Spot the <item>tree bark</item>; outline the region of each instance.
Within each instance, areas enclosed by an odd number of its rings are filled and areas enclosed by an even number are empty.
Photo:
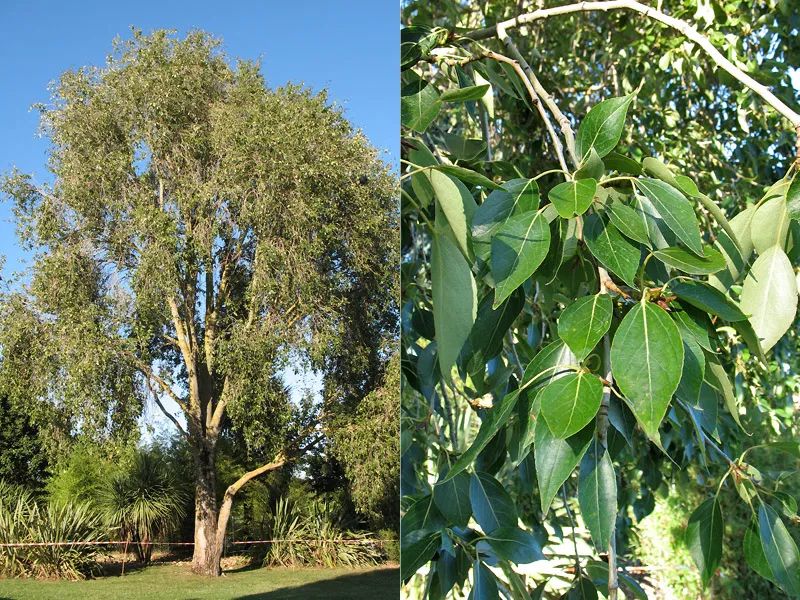
[[[194,455],[196,474],[195,497],[195,518],[194,551],[192,561],[192,572],[208,576],[219,576],[221,572],[221,544],[218,544],[217,528],[218,508],[217,510],[215,459],[214,445],[202,439],[195,448]]]

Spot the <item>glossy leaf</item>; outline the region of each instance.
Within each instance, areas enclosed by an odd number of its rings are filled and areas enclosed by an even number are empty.
[[[725,259],[719,251],[707,245],[704,249],[704,257],[700,257],[680,247],[665,248],[654,252],[654,256],[666,264],[686,273],[699,275],[715,273],[725,268],[726,264]]]
[[[611,151],[603,158],[603,162],[606,168],[620,172],[635,175],[641,174],[642,170],[642,166],[636,161],[628,157],[614,151]]]
[[[677,326],[663,309],[652,303],[640,302],[625,315],[614,336],[611,351],[611,365],[615,380],[645,432],[653,440],[659,442],[658,429],[673,394],[677,388],[681,377],[683,362],[683,344]]]
[[[439,361],[442,375],[449,378],[450,370],[455,363],[464,344],[468,338],[476,317],[477,309],[477,287],[469,265],[448,234],[438,233],[433,238],[431,262],[431,281],[433,301],[433,310]]]
[[[433,489],[433,500],[440,513],[454,526],[465,527],[473,513],[469,501],[470,479],[468,474],[461,472],[455,476],[436,484]]]
[[[503,425],[507,422],[515,407],[520,391],[516,390],[508,394],[496,405],[490,410],[482,422],[479,431],[470,447],[463,453],[450,469],[447,475],[441,482],[445,482],[457,475],[473,463],[475,459],[488,444]]]
[[[500,185],[495,183],[484,175],[470,169],[456,165],[450,165],[438,164],[433,169],[456,178],[461,181],[473,185],[481,186],[486,189],[500,189]]]
[[[624,235],[631,240],[636,241],[650,247],[651,244],[646,223],[637,213],[634,209],[618,201],[614,200],[607,205],[607,211],[612,224]]]
[[[652,203],[665,223],[687,247],[699,256],[703,256],[702,240],[697,219],[691,202],[678,190],[667,183],[660,180],[649,178],[635,179],[637,186]]]
[[[491,248],[491,273],[496,285],[494,307],[498,306],[533,274],[547,255],[550,244],[550,229],[542,213],[534,212],[527,212],[511,218],[501,227],[492,239]]]
[[[581,159],[593,148],[601,158],[613,150],[621,138],[628,108],[635,95],[631,94],[626,96],[604,100],[591,108],[586,116],[580,124],[576,140],[576,152]]]
[[[558,335],[570,347],[578,361],[583,361],[597,344],[610,327],[612,318],[613,306],[610,297],[606,294],[598,294],[581,298],[569,305],[563,312],[558,321]]]
[[[759,507],[758,512],[759,534],[764,554],[769,565],[775,581],[786,593],[792,596],[800,596],[800,554],[795,543],[777,512],[770,506],[762,503]]]
[[[472,588],[469,595],[468,600],[499,600],[500,598],[496,578],[493,574],[481,561],[475,560],[473,567],[473,581]]]
[[[597,188],[597,183],[595,179],[590,178],[564,182],[557,185],[549,191],[548,197],[562,218],[570,218],[576,215],[582,215],[590,207]]]
[[[472,218],[477,208],[475,201],[469,191],[460,180],[433,169],[427,169],[426,173],[437,200],[463,254],[468,257],[471,255],[470,244],[470,230]]]
[[[540,543],[533,534],[517,527],[502,527],[495,530],[485,538],[488,544],[499,558],[510,561],[516,564],[527,564],[545,558],[542,552]]]
[[[772,570],[768,562],[762,545],[758,527],[758,522],[755,518],[750,524],[745,533],[743,541],[743,554],[748,565],[762,577],[770,581],[774,581]]]
[[[518,179],[507,182],[502,189],[492,191],[475,212],[472,219],[472,227],[473,245],[476,255],[485,260],[489,257],[491,249],[491,239],[512,216],[537,209],[539,201],[539,193],[537,183],[533,180]]]
[[[559,340],[549,344],[540,350],[525,369],[521,385],[528,386],[538,383],[547,379],[553,379],[565,375],[560,371],[564,371],[569,367],[577,367],[578,363],[577,359],[569,347],[563,341]]]
[[[722,397],[727,409],[734,419],[738,426],[744,430],[743,426],[740,419],[739,408],[733,386],[726,371],[714,356],[709,356],[706,361],[706,369],[705,378],[706,382],[719,392]]]
[[[800,173],[796,172],[793,177],[787,190],[786,203],[788,213],[791,219],[800,220]]]
[[[692,557],[700,572],[704,586],[706,586],[715,573],[721,561],[722,555],[722,544],[723,526],[721,508],[715,497],[703,502],[690,516],[685,535],[686,544]]]
[[[603,388],[602,384],[596,376],[588,373],[571,373],[552,382],[543,388],[540,397],[541,405],[540,412],[554,436],[561,438],[566,438],[575,434],[586,426],[594,417],[599,409],[602,398]]]
[[[624,238],[612,224],[605,222],[598,214],[593,214],[586,217],[584,231],[584,240],[592,254],[610,271],[619,277],[631,287],[635,286],[635,278],[639,265],[641,252]]]
[[[561,487],[578,465],[593,439],[594,425],[589,425],[575,435],[565,439],[555,437],[551,432],[544,419],[540,417],[536,420],[534,446],[534,454],[542,513],[546,514],[555,496]]]
[[[747,317],[732,299],[707,283],[695,280],[681,279],[670,283],[669,288],[680,300],[705,312],[716,315],[726,321],[733,322],[747,319]]]
[[[433,85],[417,76],[401,89],[401,123],[406,127],[418,132],[424,132],[433,120],[438,116],[441,106],[440,95]]]
[[[483,84],[447,90],[441,94],[440,99],[443,102],[462,102],[480,100],[491,86],[487,84]]]
[[[752,266],[744,282],[740,304],[742,311],[749,315],[748,319],[760,341],[761,347],[766,353],[785,334],[794,321],[797,310],[798,290],[794,270],[784,251],[778,246],[772,246],[759,256]]]
[[[607,450],[605,450],[596,439],[581,461],[579,474],[578,497],[582,516],[589,530],[596,548],[601,552],[606,552],[614,532],[617,510],[617,491],[616,478],[612,462]]]
[[[502,527],[516,527],[518,518],[515,504],[506,490],[493,476],[487,473],[477,472],[470,477],[469,497],[475,519],[485,534],[490,534]]]
[[[440,535],[437,533],[430,534],[402,548],[401,575],[401,580],[406,580],[413,576],[417,570],[431,560],[440,544]]]

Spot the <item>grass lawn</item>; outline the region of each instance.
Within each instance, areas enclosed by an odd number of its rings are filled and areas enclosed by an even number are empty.
[[[23,580],[0,580],[0,599],[73,600],[131,599],[142,600],[159,599],[192,600],[196,599],[233,600],[303,600],[398,599],[400,586],[399,569],[390,567],[378,567],[358,570],[338,569],[258,569],[229,572],[221,578],[203,578],[191,574],[186,563],[153,566],[127,574],[123,577],[111,576],[79,582]]]

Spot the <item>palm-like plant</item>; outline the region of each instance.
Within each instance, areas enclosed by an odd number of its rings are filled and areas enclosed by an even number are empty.
[[[108,486],[100,495],[100,506],[109,526],[117,528],[125,540],[133,543],[138,559],[146,564],[150,561],[154,541],[168,534],[176,528],[184,516],[187,497],[185,492],[180,489],[164,461],[155,453],[143,451],[136,454],[130,465],[111,476]]]

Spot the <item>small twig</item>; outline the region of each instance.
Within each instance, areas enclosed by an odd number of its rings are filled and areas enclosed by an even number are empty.
[[[564,484],[561,489],[565,509],[567,513],[572,531],[572,536],[574,549],[575,567],[578,574],[581,575],[582,571],[580,563],[580,557],[577,544],[577,538],[575,521],[571,510],[569,506],[568,499],[566,492],[566,487]]]

